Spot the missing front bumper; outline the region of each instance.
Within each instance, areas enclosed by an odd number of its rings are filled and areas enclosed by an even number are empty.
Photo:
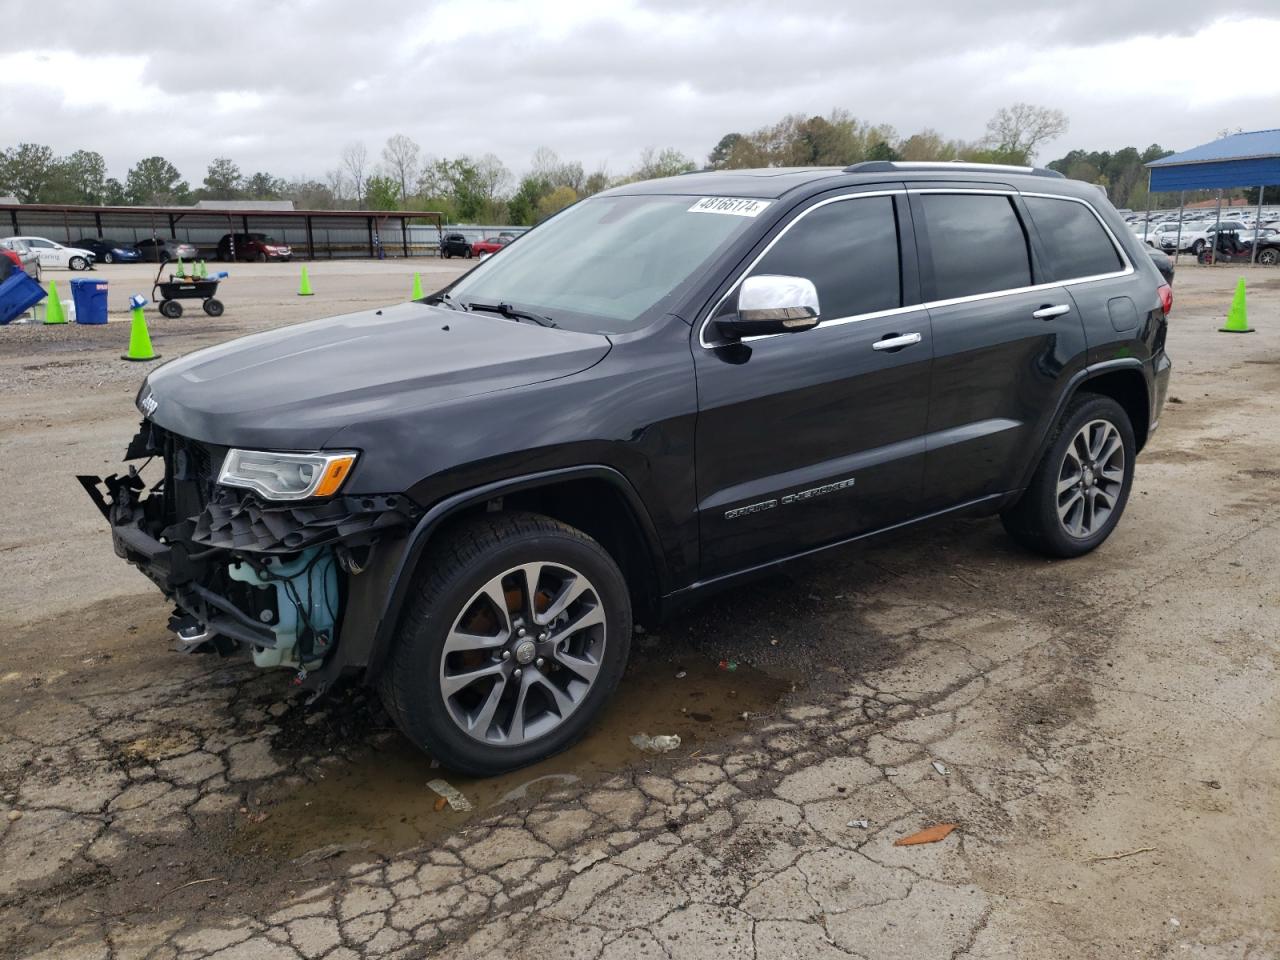
[[[337,647],[353,582],[369,580],[370,557],[381,540],[397,541],[421,513],[414,503],[400,495],[345,496],[324,501],[283,504],[262,501],[252,493],[219,487],[211,481],[222,452],[170,434],[146,421],[126,453],[126,459],[163,456],[165,478],[148,488],[137,470],[105,478],[82,476],[77,478],[109,523],[115,552],[143,572],[178,608],[170,622],[181,651],[247,645],[259,666],[300,668],[302,675],[327,663]],[[365,595],[373,585],[359,582],[354,592]]]

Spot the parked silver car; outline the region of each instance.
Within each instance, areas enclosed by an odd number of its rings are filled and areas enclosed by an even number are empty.
[[[39,283],[42,279],[41,262],[38,254],[23,238],[13,237],[0,240],[0,245],[18,254],[24,271]]]

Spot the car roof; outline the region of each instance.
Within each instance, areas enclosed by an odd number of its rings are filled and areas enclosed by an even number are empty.
[[[1099,186],[1066,179],[1056,171],[1034,167],[956,162],[928,162],[870,161],[843,167],[805,167],[702,171],[664,178],[621,185],[605,192],[600,196],[661,195],[718,196],[769,199],[777,199],[792,192],[809,194],[832,188],[890,183],[972,183],[976,185],[1002,184],[1027,192],[1049,192],[1092,199],[1104,193]]]

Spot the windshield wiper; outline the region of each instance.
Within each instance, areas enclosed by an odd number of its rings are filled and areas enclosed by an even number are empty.
[[[516,309],[512,304],[504,302],[494,303],[487,303],[476,301],[469,301],[463,306],[470,311],[492,312],[513,320],[526,320],[545,327],[556,327],[557,325],[552,319],[529,311]]]
[[[455,301],[449,293],[444,293],[430,298],[426,302],[430,305],[442,305],[452,310],[465,310]]]

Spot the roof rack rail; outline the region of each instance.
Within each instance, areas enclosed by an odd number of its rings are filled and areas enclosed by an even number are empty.
[[[845,167],[842,172],[851,173],[884,173],[933,170],[944,171],[964,170],[1007,173],[1057,178],[1065,178],[1060,172],[1046,168],[1038,167],[958,161],[895,161],[878,160],[860,162]]]

